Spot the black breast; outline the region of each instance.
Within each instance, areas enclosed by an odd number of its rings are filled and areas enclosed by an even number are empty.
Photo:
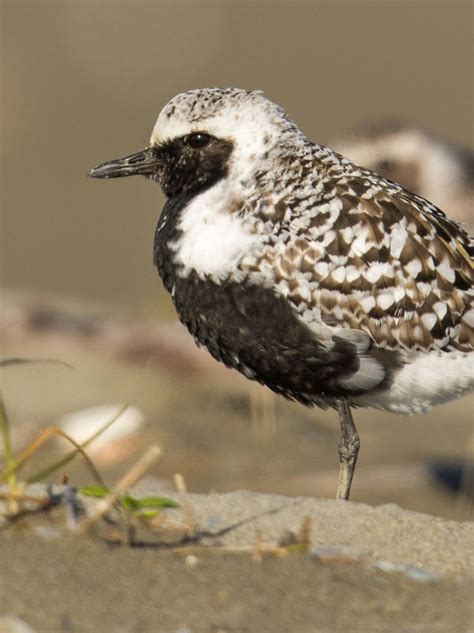
[[[176,227],[181,209],[187,201],[174,199],[165,205],[156,230],[154,248],[154,261],[166,288],[171,294],[180,319],[186,326],[197,342],[206,347],[213,357],[229,367],[239,370],[247,377],[259,381],[278,393],[306,404],[331,402],[334,397],[347,393],[339,384],[340,379],[350,376],[358,370],[359,362],[354,344],[335,337],[331,350],[327,350],[308,327],[298,318],[285,298],[276,295],[273,289],[253,284],[248,281],[215,283],[192,274],[184,278],[177,275],[168,243],[178,236]]]

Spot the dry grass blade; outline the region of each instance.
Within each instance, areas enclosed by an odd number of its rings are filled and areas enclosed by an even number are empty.
[[[3,398],[0,394],[0,428],[4,451],[7,470],[10,470],[14,464],[14,457],[11,442],[9,420],[4,403]],[[4,478],[7,482],[9,492],[11,496],[16,491],[17,485],[16,478],[13,472],[11,472]],[[19,510],[18,502],[12,499],[7,504],[7,509],[10,514],[13,514]]]
[[[183,510],[185,517],[185,522],[188,524],[190,532],[195,532],[197,528],[197,523],[195,518],[193,509],[189,501],[187,488],[185,483],[184,478],[181,474],[177,473],[174,476],[174,482],[175,486],[180,498],[180,504]]]
[[[100,485],[107,487],[93,463],[82,446],[78,443],[69,435],[61,429],[57,427],[48,427],[24,450],[14,462],[12,466],[7,469],[7,471],[0,476],[0,482],[3,480],[8,480],[9,477],[20,470],[26,463],[41,447],[45,443],[51,438],[57,435],[64,438],[75,447],[74,456],[78,453],[82,456],[90,469],[94,477]],[[45,476],[56,470],[63,464],[63,459],[61,461],[43,471]],[[33,478],[29,481],[34,481],[44,477],[38,477],[38,479]]]
[[[121,478],[117,484],[106,497],[97,503],[96,511],[88,517],[80,524],[79,529],[82,532],[86,531],[100,520],[102,516],[111,510],[118,500],[123,495],[141,478],[154,462],[158,460],[162,453],[161,447],[154,445],[149,448],[129,471]]]
[[[52,358],[39,358],[35,359],[27,358],[19,358],[14,357],[0,360],[0,367],[6,367],[14,365],[25,364],[47,363],[56,364],[72,369],[73,369],[73,366],[61,360]]]
[[[251,553],[253,562],[260,562],[264,555],[268,555],[278,557],[286,556],[290,550],[286,547],[274,544],[259,542],[258,545],[227,546],[218,545],[215,549],[216,552],[234,553]],[[256,551],[258,554],[256,557]]]
[[[264,443],[268,443],[276,435],[276,412],[275,403],[276,405],[275,395],[268,389],[257,383],[251,383],[249,390],[250,413],[252,429],[252,434],[257,441]]]
[[[77,454],[79,452],[77,448],[76,449],[57,462],[29,478],[27,483],[32,483],[40,481],[54,472],[71,461]],[[99,429],[85,441],[80,445],[83,449],[88,446],[111,426],[124,412],[128,408],[129,404],[128,403],[123,405],[113,417],[109,420]]]
[[[12,472],[8,472],[13,466],[15,462],[10,437],[9,419],[4,404],[3,399],[0,395],[0,425],[7,469],[7,473],[4,479],[7,481],[10,488],[14,488],[15,484],[15,478]]]

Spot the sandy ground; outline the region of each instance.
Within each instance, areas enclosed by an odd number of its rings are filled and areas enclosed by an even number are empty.
[[[5,341],[3,356],[59,358],[71,364],[74,370],[50,364],[12,367],[2,369],[2,389],[11,422],[15,448],[19,450],[46,427],[57,424],[65,413],[96,405],[129,402],[141,409],[146,423],[139,433],[103,451],[90,452],[107,483],[112,484],[150,444],[158,442],[163,448],[163,457],[149,473],[155,478],[171,481],[176,471],[183,475],[191,492],[225,492],[242,488],[260,492],[333,498],[337,484],[339,431],[335,414],[287,402],[270,394],[271,419],[265,425],[252,417],[252,399],[264,389],[215,363],[202,349],[198,353],[201,364],[186,371],[165,356],[162,363],[153,365],[120,360],[113,357],[108,342],[93,348],[82,340],[72,342],[50,334],[39,341],[37,337]],[[443,484],[434,474],[436,464],[474,462],[474,398],[468,397],[422,416],[402,417],[373,410],[357,410],[354,415],[362,440],[351,500],[376,504],[392,502],[406,508],[457,520],[473,519],[472,502]],[[50,441],[32,461],[25,474],[33,472],[57,459],[67,447],[63,441]],[[77,460],[64,469],[76,486],[91,483],[90,475],[81,460]]]
[[[15,451],[21,450],[38,432],[59,422],[65,413],[96,405],[131,402],[141,410],[146,421],[140,432],[99,450],[90,449],[90,455],[108,485],[115,483],[151,444],[160,444],[164,454],[139,483],[139,494],[174,494],[173,475],[181,472],[191,494],[179,511],[164,511],[165,521],[184,521],[200,533],[194,542],[176,543],[183,535],[174,530],[137,533],[134,546],[113,545],[118,527],[106,524],[88,534],[73,534],[68,528],[63,508],[35,515],[0,530],[0,613],[20,620],[0,620],[0,633],[31,633],[25,623],[36,633],[331,633],[346,632],[473,633],[474,619],[471,604],[474,593],[474,537],[472,495],[446,485],[435,474],[436,464],[466,464],[473,455],[473,398],[468,398],[411,419],[368,410],[356,411],[361,448],[350,504],[336,503],[338,430],[335,415],[270,398],[270,415],[265,421],[254,414],[255,398],[259,388],[212,362],[204,352],[178,354],[160,343],[148,362],[149,340],[135,330],[133,345],[144,349],[136,358],[123,343],[121,332],[113,329],[105,340],[63,331],[32,332],[16,326],[2,341],[2,357],[59,358],[74,369],[52,364],[3,367],[2,389],[11,424]],[[64,442],[53,438],[31,461],[20,475],[26,477],[60,458],[68,448]],[[78,458],[49,479],[55,484],[65,476],[77,487],[95,482],[82,461]],[[306,525],[308,547],[297,544]],[[118,342],[128,354],[116,356]]]
[[[109,545],[101,535],[72,534],[65,527],[63,509],[56,509],[47,516],[37,515],[1,531],[0,552],[3,570],[0,597],[3,613],[20,618],[37,632],[124,633],[210,632],[301,633],[350,631],[469,632],[474,624],[474,613],[471,602],[474,585],[474,524],[448,521],[386,505],[375,508],[367,505],[306,498],[292,498],[239,491],[231,494],[189,495],[179,509],[163,511],[170,522],[179,518],[194,519],[194,534],[208,534],[186,546],[172,547],[168,532],[167,545],[158,532],[138,537],[134,546]],[[290,533],[297,537],[310,516],[308,551],[297,551],[277,545],[291,540]],[[156,494],[160,491],[140,489],[137,494]],[[86,499],[88,513],[97,503]]]

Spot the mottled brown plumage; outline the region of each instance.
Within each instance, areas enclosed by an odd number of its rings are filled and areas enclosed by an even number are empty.
[[[368,172],[360,171],[359,175],[338,176],[325,182],[326,193],[315,199],[290,196],[271,202],[269,195],[265,198],[263,213],[256,201],[256,217],[280,225],[282,240],[276,248],[271,240],[253,263],[243,262],[239,268],[251,276],[263,269],[271,269],[275,282],[285,293],[304,320],[312,321],[308,311],[317,306],[325,323],[362,330],[369,333],[378,346],[390,349],[455,349],[470,352],[474,347],[474,338],[470,311],[473,299],[474,269],[472,261],[473,246],[465,232],[426,201]],[[303,174],[293,185],[299,190],[305,187]]]

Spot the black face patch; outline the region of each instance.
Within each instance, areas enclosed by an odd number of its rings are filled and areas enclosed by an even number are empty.
[[[233,147],[232,141],[214,138],[206,146],[199,148],[192,147],[186,142],[187,136],[170,141],[159,146],[154,150],[160,158],[160,172],[156,178],[159,182],[165,195],[169,198],[175,198],[183,195],[188,198],[210,187],[218,181],[226,176],[228,168],[228,163]]]

